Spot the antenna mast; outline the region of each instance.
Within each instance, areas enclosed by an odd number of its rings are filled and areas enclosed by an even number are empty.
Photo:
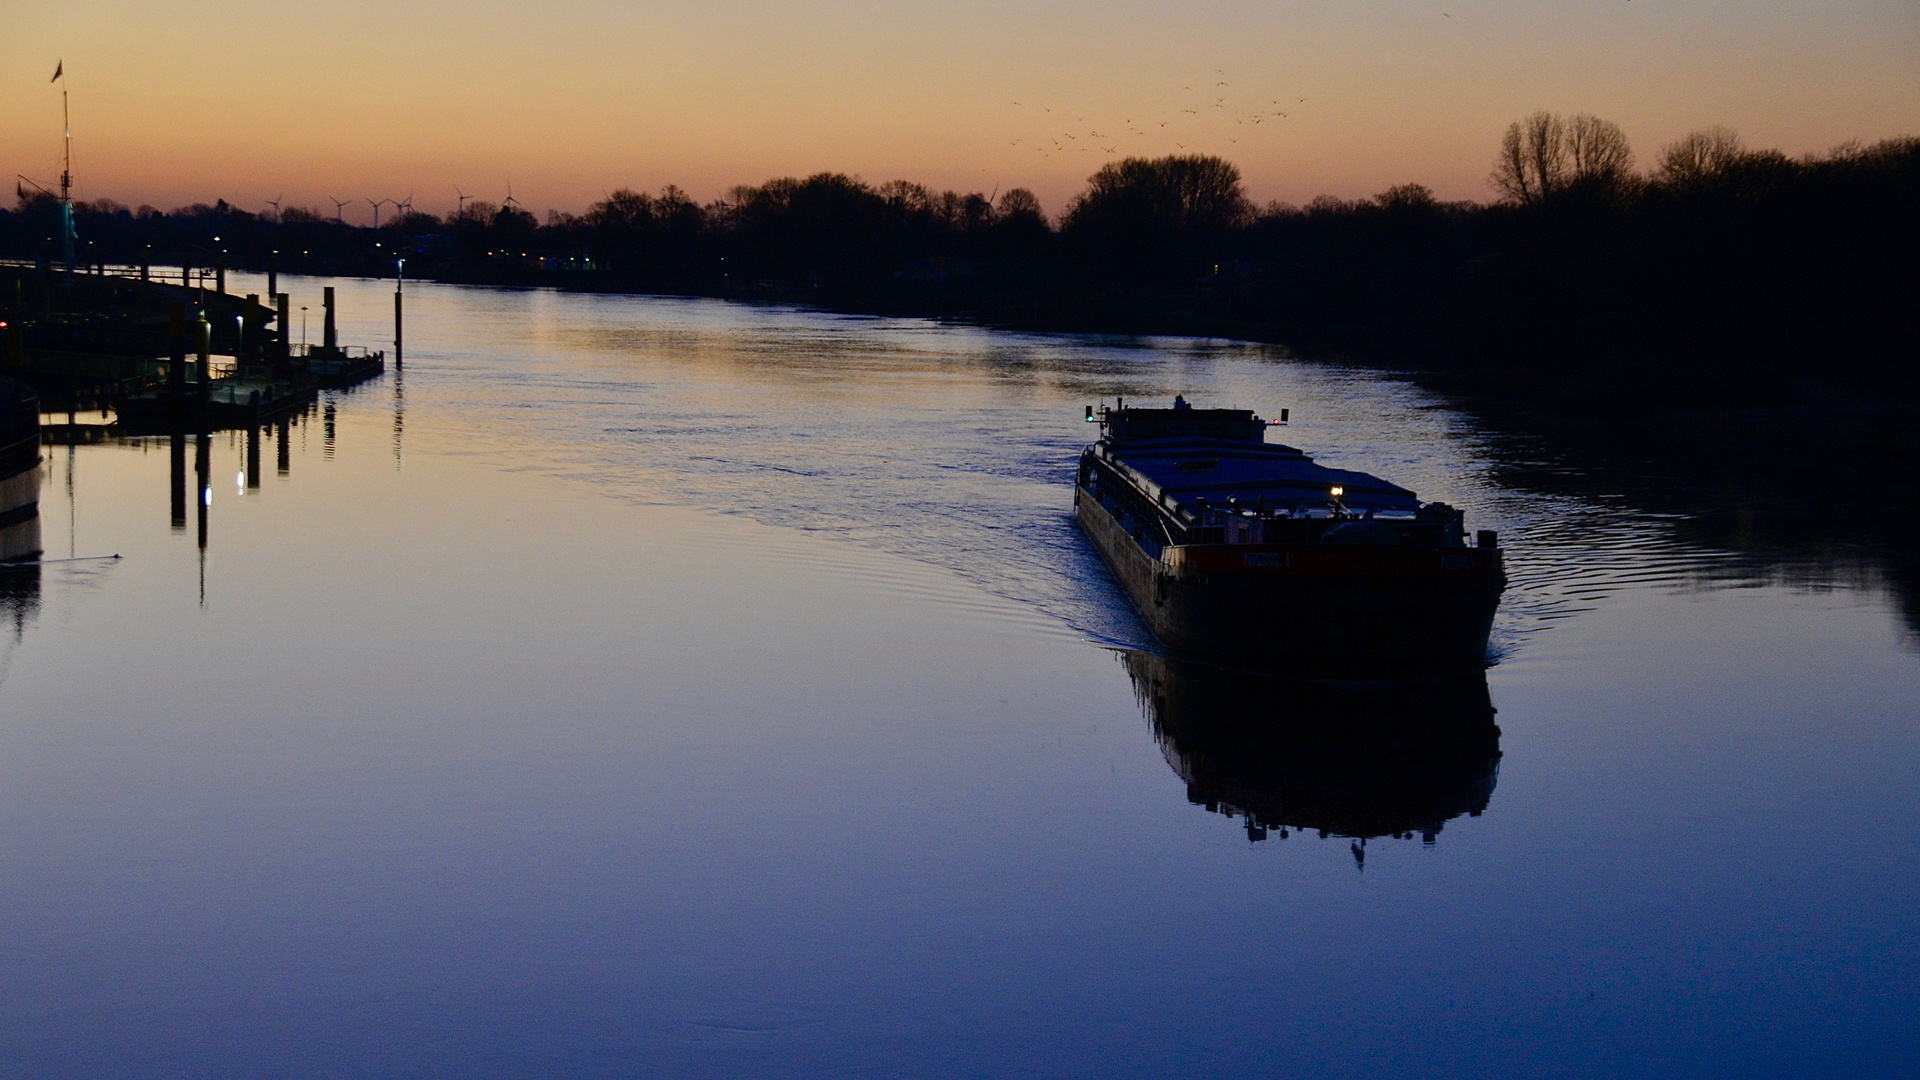
[[[64,80],[64,65],[62,61],[57,64],[53,79],[60,82],[62,87],[64,158],[60,183],[61,195],[61,254],[69,274],[75,270],[74,242],[76,235],[71,198],[71,132],[67,85]]]

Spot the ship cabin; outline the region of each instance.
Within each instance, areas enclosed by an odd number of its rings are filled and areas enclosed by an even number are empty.
[[[1463,513],[1443,503],[1422,504],[1413,492],[1367,473],[1321,466],[1298,448],[1264,441],[1271,423],[1247,409],[1142,408],[1088,409],[1087,419],[1101,423],[1102,437],[1082,454],[1078,482],[1084,494],[1100,501],[1150,557],[1158,559],[1166,547],[1190,545],[1245,545],[1278,546],[1345,544],[1465,547]]]

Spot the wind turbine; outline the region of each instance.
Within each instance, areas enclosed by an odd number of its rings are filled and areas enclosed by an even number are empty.
[[[395,202],[396,211],[403,214],[411,214],[413,211],[413,192],[410,191],[408,196],[404,199]]]
[[[387,199],[374,200],[369,198],[365,200],[371,204],[373,209],[373,226],[376,230],[379,226],[379,210],[380,206],[393,200]]]
[[[272,207],[276,221],[279,219],[281,212],[280,207],[284,197],[284,192],[282,195],[274,200],[265,200],[266,204]]]
[[[503,202],[503,206],[516,209],[519,209],[520,205],[512,194],[510,182],[507,186],[507,194]]]
[[[344,205],[354,200],[342,200],[329,196],[329,200],[336,202],[336,224],[343,224],[343,219],[342,214]]]
[[[458,199],[456,215],[456,220],[464,218],[464,201],[471,197],[466,195],[456,184],[455,186],[456,194]]]

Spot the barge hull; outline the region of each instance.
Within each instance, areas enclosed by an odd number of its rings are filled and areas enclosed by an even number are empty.
[[[1243,549],[1242,563],[1266,562],[1270,568],[1238,572],[1222,568],[1221,548],[1168,549],[1166,561],[1149,555],[1100,501],[1076,484],[1077,519],[1157,638],[1169,651],[1212,658],[1247,667],[1309,677],[1364,680],[1439,677],[1484,671],[1493,617],[1505,583],[1497,552],[1478,549],[1407,549],[1399,568],[1393,563],[1401,549],[1387,549],[1389,572],[1339,572],[1338,560],[1353,551],[1323,547]],[[1295,553],[1303,566],[1336,572],[1288,572]],[[1460,570],[1442,570],[1441,558],[1465,560]],[[1434,567],[1421,571],[1413,562],[1431,558]]]

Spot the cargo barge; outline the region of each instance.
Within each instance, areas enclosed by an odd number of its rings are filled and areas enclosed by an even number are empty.
[[[1313,677],[1368,680],[1438,677],[1484,671],[1493,616],[1506,581],[1496,534],[1483,530],[1469,547],[1462,512],[1443,503],[1421,503],[1413,492],[1366,473],[1325,467],[1294,447],[1265,442],[1270,423],[1246,409],[1126,409],[1123,401],[1115,408],[1087,409],[1087,420],[1101,424],[1101,436],[1080,458],[1075,495],[1077,519],[1155,635],[1169,651],[1264,670]]]

